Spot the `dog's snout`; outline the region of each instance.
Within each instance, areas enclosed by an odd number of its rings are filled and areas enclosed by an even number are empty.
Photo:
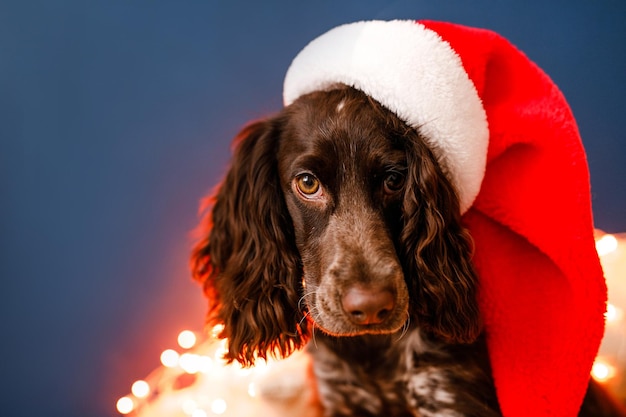
[[[366,288],[359,286],[354,286],[347,289],[342,297],[342,307],[352,322],[360,326],[364,326],[383,323],[393,310],[395,306],[395,299],[394,295],[390,290],[382,288]]]

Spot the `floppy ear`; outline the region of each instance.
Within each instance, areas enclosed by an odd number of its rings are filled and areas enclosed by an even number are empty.
[[[404,226],[401,237],[405,251],[406,272],[410,294],[419,325],[449,343],[471,343],[477,338],[481,330],[480,316],[476,297],[478,280],[471,261],[472,244],[469,234],[462,226],[458,197],[454,188],[437,162],[432,151],[417,136],[410,143],[407,153],[409,169],[403,205]]]
[[[297,307],[301,292],[302,265],[294,242],[293,228],[279,184],[276,156],[281,124],[275,119],[252,123],[243,129],[235,140],[235,150],[231,166],[223,182],[211,199],[209,209],[201,226],[202,239],[194,249],[191,260],[192,271],[195,279],[203,284],[205,293],[209,300],[208,325],[224,324],[224,329],[220,336],[228,339],[228,352],[225,356],[228,361],[236,360],[245,365],[252,365],[256,357],[265,358],[269,355],[285,357],[304,344],[305,330],[299,326],[304,317]]]

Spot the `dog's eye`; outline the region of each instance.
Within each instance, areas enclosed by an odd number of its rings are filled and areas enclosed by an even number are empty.
[[[311,174],[305,173],[298,175],[295,179],[295,183],[298,189],[304,196],[309,198],[314,197],[321,191],[321,185],[318,179]]]
[[[395,171],[389,171],[383,182],[384,189],[385,193],[390,194],[396,193],[402,189],[404,185],[405,181],[405,175],[399,172]]]

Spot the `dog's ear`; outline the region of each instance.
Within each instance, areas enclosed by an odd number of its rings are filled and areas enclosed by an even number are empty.
[[[469,234],[462,225],[458,198],[455,190],[437,162],[432,151],[417,136],[410,144],[407,154],[409,169],[403,204],[404,223],[401,238],[404,249],[405,265],[412,306],[420,326],[449,343],[471,343],[478,337],[482,326],[476,297],[478,282],[471,260],[472,244]]]
[[[235,140],[234,156],[229,170],[223,182],[209,201],[204,220],[200,227],[201,240],[194,249],[191,260],[191,267],[195,279],[203,284],[205,293],[209,300],[208,326],[224,324],[224,330],[220,336],[228,339],[227,361],[237,360],[244,365],[252,365],[256,357],[265,358],[269,356],[285,357],[305,343],[304,317],[298,307],[301,288],[302,267],[293,236],[293,228],[279,183],[276,157],[281,124],[277,118],[253,123],[243,129]]]

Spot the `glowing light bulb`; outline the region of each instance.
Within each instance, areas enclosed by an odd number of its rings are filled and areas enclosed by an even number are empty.
[[[214,400],[211,404],[211,411],[215,414],[221,415],[222,414],[226,411],[227,407],[227,402],[222,399],[219,398]]]
[[[214,365],[213,361],[210,357],[202,355],[203,356],[199,356],[199,372],[206,374],[212,371]]]
[[[607,323],[612,324],[618,322],[622,319],[623,315],[623,311],[617,307],[612,304],[608,303],[607,306],[607,310],[605,314],[606,319]]]
[[[188,415],[193,415],[193,414],[198,408],[197,403],[192,399],[186,399],[182,402],[181,406],[184,413]]]
[[[595,245],[599,256],[603,256],[608,254],[616,250],[618,246],[618,242],[614,235],[606,234],[596,241]]]
[[[133,411],[133,410],[135,406],[134,401],[129,397],[121,397],[117,402],[116,407],[118,412],[122,414],[128,414]]]
[[[182,369],[186,372],[190,374],[194,374],[199,372],[202,364],[199,355],[190,353],[186,353],[181,355],[179,360],[179,364]]]
[[[195,333],[189,330],[184,330],[178,335],[178,339],[177,339],[179,346],[185,349],[189,349],[193,347],[196,343],[197,339]]]
[[[215,360],[219,363],[225,364],[226,360],[224,359],[224,355],[228,352],[227,341],[228,340],[221,340],[218,347],[217,348],[214,355]]]
[[[171,349],[166,349],[168,350],[163,351],[160,357],[161,363],[166,367],[170,368],[178,366],[179,360],[180,355],[175,351]]]
[[[211,337],[216,338],[218,338],[220,333],[224,330],[224,325],[218,324],[213,327],[210,332]]]
[[[613,366],[601,360],[596,360],[593,365],[591,373],[594,379],[600,382],[605,382],[615,376],[616,371]]]
[[[150,387],[148,383],[146,381],[142,380],[137,380],[139,381],[136,381],[132,384],[131,389],[132,394],[138,398],[144,398],[148,396],[150,392]]]
[[[256,386],[254,383],[250,383],[248,386],[248,391],[247,391],[249,396],[254,398],[255,396],[256,398]]]

